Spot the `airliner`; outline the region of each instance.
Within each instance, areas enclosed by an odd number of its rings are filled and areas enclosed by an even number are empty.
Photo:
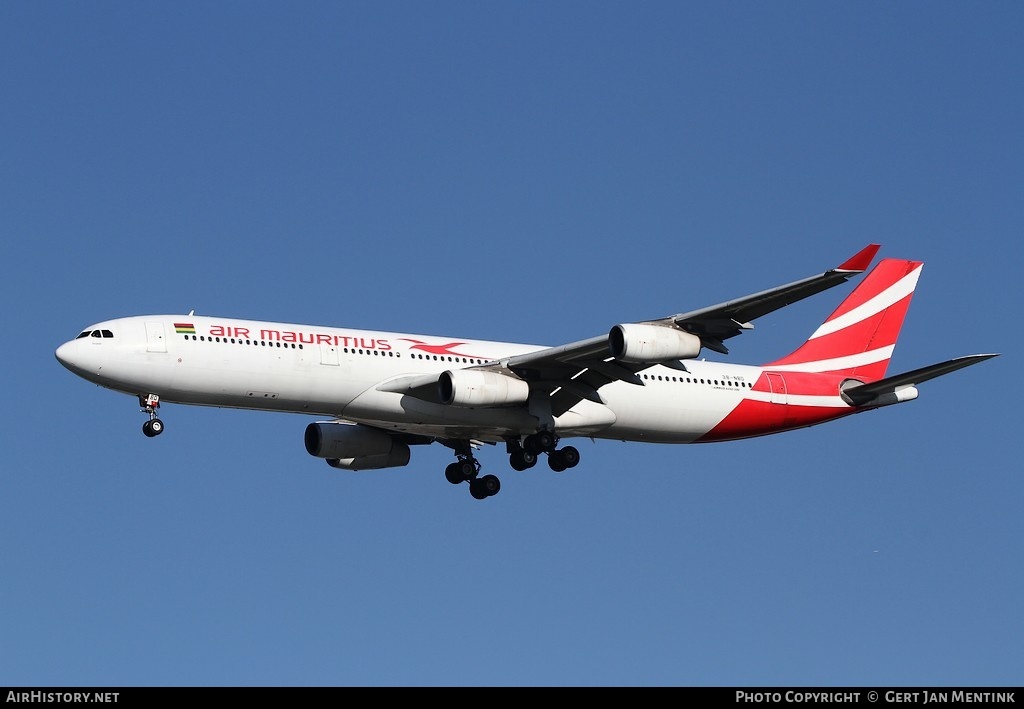
[[[142,432],[151,438],[165,431],[159,407],[166,403],[298,413],[316,417],[304,430],[305,451],[339,470],[360,471],[407,466],[412,446],[439,443],[453,450],[455,460],[445,468],[445,478],[455,486],[466,482],[472,498],[483,500],[498,493],[502,484],[495,474],[483,474],[476,453],[488,445],[503,445],[513,470],[532,468],[543,455],[552,471],[561,472],[579,465],[580,452],[565,440],[583,438],[671,444],[723,442],[785,432],[916,399],[920,383],[991,358],[998,354],[971,354],[887,377],[886,371],[923,266],[921,261],[887,258],[879,261],[835,311],[792,353],[757,367],[707,360],[706,351],[727,355],[726,340],[753,328],[753,320],[865,273],[880,247],[872,243],[834,269],[726,302],[658,319],[614,324],[607,333],[568,344],[549,346],[205,316],[172,314],[123,317],[93,324],[55,350],[58,361],[71,372],[98,385],[136,397],[146,418]]]

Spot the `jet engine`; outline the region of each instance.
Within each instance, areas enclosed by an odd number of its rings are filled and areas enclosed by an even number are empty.
[[[492,372],[471,370],[451,370],[441,373],[438,382],[438,391],[441,402],[453,406],[466,407],[514,405],[526,402],[529,397],[529,386],[527,382],[512,376]]]
[[[672,360],[689,359],[698,356],[702,346],[700,338],[690,333],[667,326],[644,324],[620,324],[613,327],[609,334],[609,346],[612,356],[621,361],[631,363],[654,363]]]
[[[331,467],[354,471],[406,466],[412,455],[407,444],[397,441],[387,432],[361,425],[336,422],[316,422],[308,425],[303,436],[307,453],[316,457],[324,458]]]

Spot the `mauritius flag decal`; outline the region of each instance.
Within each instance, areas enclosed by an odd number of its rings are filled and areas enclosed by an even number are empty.
[[[196,331],[194,325],[190,323],[174,323],[175,330],[177,334],[195,334]]]

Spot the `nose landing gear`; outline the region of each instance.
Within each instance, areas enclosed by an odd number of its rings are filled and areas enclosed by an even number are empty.
[[[155,394],[148,394],[144,395],[139,395],[139,402],[142,412],[148,414],[150,418],[142,426],[143,433],[148,437],[154,437],[162,433],[164,429],[164,424],[158,417],[157,411],[160,404],[159,396]]]

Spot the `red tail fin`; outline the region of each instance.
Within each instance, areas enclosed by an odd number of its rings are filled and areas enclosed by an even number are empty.
[[[923,265],[918,261],[883,259],[800,348],[789,355],[763,366],[771,369],[789,371],[837,372],[866,381],[873,381],[884,377]]]

